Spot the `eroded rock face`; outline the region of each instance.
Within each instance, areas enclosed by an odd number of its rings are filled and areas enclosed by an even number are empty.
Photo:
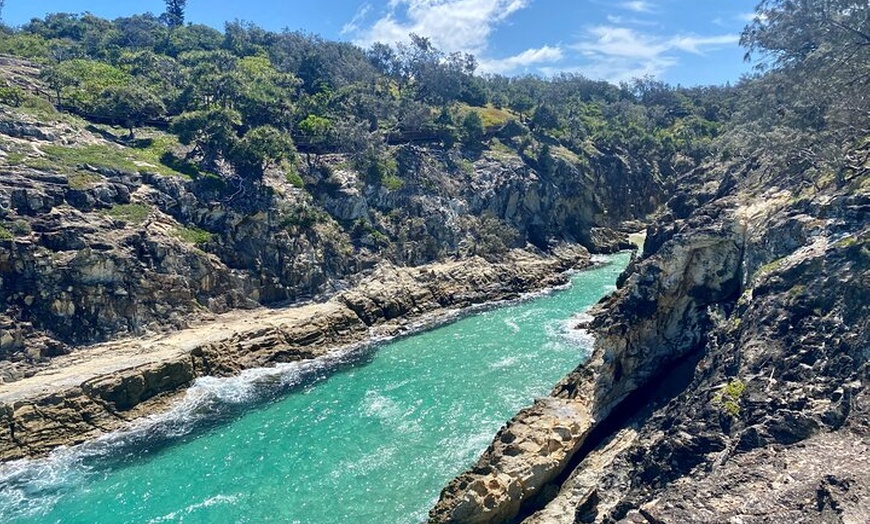
[[[396,147],[402,175],[390,185],[370,180],[352,169],[345,155],[326,155],[302,169],[304,189],[289,184],[283,172],[268,173],[262,185],[241,185],[229,174],[191,178],[159,174],[159,167],[141,162],[141,171],[86,164],[46,166],[48,148],[90,148],[124,155],[124,146],[69,124],[36,121],[33,117],[0,110],[0,137],[17,159],[0,158],[0,332],[0,380],[20,378],[28,365],[42,363],[79,345],[103,342],[118,337],[182,328],[194,319],[235,309],[324,297],[348,286],[383,262],[409,267],[451,258],[485,257],[496,261],[514,248],[548,251],[565,242],[585,245],[596,251],[611,251],[627,245],[626,233],[660,201],[664,187],[656,167],[630,162],[617,153],[601,155],[587,165],[558,158],[552,170],[540,174],[529,160],[509,153],[485,152],[472,162],[456,151],[410,146]]]
[[[553,389],[553,400],[539,401],[509,422],[474,467],[447,486],[429,517],[432,522],[612,523],[655,524],[739,522],[867,522],[870,518],[865,500],[869,487],[864,454],[870,441],[870,420],[866,386],[870,378],[867,292],[870,285],[870,200],[860,180],[848,190],[831,189],[801,200],[778,188],[742,192],[732,177],[723,177],[720,189],[706,192],[689,202],[674,202],[671,213],[650,229],[643,257],[620,278],[620,290],[599,305],[592,326],[597,337],[593,357]],[[552,465],[538,448],[513,442],[561,442],[560,461]],[[568,429],[568,439],[550,440],[556,427]],[[515,484],[520,488],[507,492],[501,487]]]
[[[550,399],[538,401],[532,409],[523,411],[506,426],[473,469],[446,487],[438,504],[430,514],[430,522],[508,522],[519,514],[522,504],[541,494],[542,489],[560,475],[593,430],[630,394],[664,371],[674,362],[697,348],[709,323],[708,307],[739,296],[743,228],[733,218],[733,210],[725,203],[700,217],[661,252],[637,265],[632,275],[621,290],[598,306],[594,327],[597,337],[594,352],[588,361],[556,386]],[[478,495],[479,487],[506,475],[520,486],[504,504],[493,506],[487,494]],[[509,435],[509,444],[504,442],[504,435]]]

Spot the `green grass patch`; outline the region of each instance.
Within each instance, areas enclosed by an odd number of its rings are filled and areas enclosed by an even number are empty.
[[[7,154],[6,159],[7,164],[14,166],[20,165],[24,165],[27,155],[21,152],[11,152]]]
[[[802,285],[796,285],[789,289],[788,294],[790,298],[794,299],[806,293],[806,286]]]
[[[144,222],[152,211],[152,207],[142,204],[124,204],[114,206],[102,212],[111,218],[133,225],[138,225]]]
[[[200,245],[205,244],[212,240],[214,234],[198,228],[181,226],[174,229],[173,234],[180,239],[188,243],[195,245]]]
[[[56,145],[46,145],[41,147],[44,157],[31,156],[17,159],[29,167],[36,169],[72,173],[80,172],[85,165],[131,173],[155,172],[165,176],[195,177],[200,172],[193,165],[174,156],[170,150],[177,142],[166,135],[139,141],[132,148],[111,144],[93,144],[77,147],[71,147]]]
[[[474,163],[466,158],[461,158],[455,161],[455,167],[464,173],[470,175],[474,173]]]
[[[848,249],[860,243],[861,241],[857,235],[850,235],[841,239],[834,243],[834,248],[843,248]]]
[[[507,161],[520,159],[518,152],[509,145],[498,139],[494,139],[489,142],[488,151],[493,157],[503,161]]]
[[[785,258],[780,258],[762,266],[754,273],[753,279],[761,278],[766,275],[775,271],[785,264]]]
[[[30,224],[26,220],[22,219],[17,219],[12,222],[9,227],[11,231],[14,236],[22,236],[29,235],[32,231]]]
[[[145,139],[137,140],[134,146],[138,159],[157,166],[159,174],[174,176],[185,176],[189,178],[196,178],[202,174],[196,165],[175,155],[174,151],[180,147],[177,136],[161,133]]]
[[[575,165],[584,163],[583,159],[578,155],[574,152],[564,146],[558,145],[559,146],[551,147],[551,151],[554,157],[559,158],[567,162]]]
[[[68,176],[68,183],[70,188],[75,189],[87,189],[92,187],[103,180],[103,177],[97,174],[89,172],[77,172]]]
[[[40,97],[30,95],[26,95],[16,110],[35,117],[44,122],[56,122],[79,123],[78,117],[62,113],[49,101]]]
[[[477,112],[481,119],[484,128],[488,132],[501,128],[509,121],[516,118],[515,116],[507,110],[496,108],[492,106],[482,107],[483,108],[477,107],[472,108],[470,107],[467,109]]]
[[[45,157],[40,159],[28,158],[27,166],[43,169],[47,166],[53,165],[59,168],[67,170],[77,170],[86,165],[136,173],[140,171],[140,166],[135,163],[129,152],[120,147],[109,145],[99,145],[94,144],[81,147],[70,147],[54,145],[47,145],[40,148],[45,153]]]
[[[0,225],[0,240],[10,240],[14,238],[14,235],[8,230],[4,227]]]
[[[285,178],[286,182],[295,187],[300,189],[304,187],[304,182],[301,176],[297,173],[295,169],[290,168],[286,171]]]

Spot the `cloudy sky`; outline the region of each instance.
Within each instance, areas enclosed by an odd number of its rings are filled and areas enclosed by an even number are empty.
[[[244,19],[273,30],[286,28],[319,34],[325,38],[351,41],[366,47],[376,41],[390,43],[405,40],[410,32],[429,37],[443,51],[465,51],[477,55],[482,73],[549,75],[567,71],[616,82],[648,74],[672,83],[690,85],[733,82],[750,69],[737,42],[741,30],[750,18],[756,0],[295,0],[247,0],[243,2],[188,0],[188,21],[221,28],[226,20]],[[160,0],[126,1],[110,0],[7,0],[3,16],[5,23],[16,26],[51,12],[89,12],[109,18],[147,11],[161,13],[165,3]]]

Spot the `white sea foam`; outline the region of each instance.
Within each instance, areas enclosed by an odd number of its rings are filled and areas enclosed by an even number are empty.
[[[57,448],[45,457],[37,459],[24,459],[0,465],[0,514],[14,518],[33,516],[50,511],[53,506],[66,492],[82,484],[105,464],[105,460],[120,450],[148,448],[149,443],[174,440],[193,431],[202,423],[220,418],[228,413],[238,412],[249,405],[323,374],[328,370],[351,360],[367,346],[359,345],[315,359],[293,363],[279,364],[272,368],[248,369],[233,377],[203,377],[196,380],[181,400],[166,412],[144,417],[132,423],[125,429],[109,433],[78,446]]]
[[[578,325],[587,323],[592,321],[593,317],[586,312],[581,312],[562,322],[562,337],[568,341],[572,346],[581,348],[585,356],[589,355],[594,347],[595,339],[588,329],[581,328],[577,328]]]
[[[578,325],[592,320],[592,316],[585,312],[581,312],[565,320],[555,320],[548,322],[545,326],[545,330],[548,342],[544,345],[549,349],[556,350],[563,350],[580,351],[584,358],[590,354],[594,344],[594,336],[586,329],[577,329]]]
[[[511,367],[518,363],[521,359],[517,356],[510,356],[499,360],[488,365],[493,369],[501,369]]]
[[[389,398],[382,395],[376,391],[368,390],[362,402],[362,411],[365,415],[378,418],[387,421],[394,421],[401,416],[402,412],[399,404]]]
[[[162,522],[176,522],[184,518],[185,515],[189,515],[200,509],[206,508],[217,505],[230,505],[235,504],[238,500],[238,496],[230,495],[218,495],[208,498],[201,502],[190,505],[178,511],[172,512],[163,516],[149,520],[147,524],[156,524]]]

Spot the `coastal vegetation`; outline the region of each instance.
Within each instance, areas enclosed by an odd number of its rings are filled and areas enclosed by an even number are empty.
[[[167,129],[192,148],[188,156],[212,171],[224,160],[234,169],[230,175],[257,182],[264,171],[299,152],[314,166],[325,153],[347,153],[374,184],[386,180],[395,188],[389,167],[392,147],[403,144],[435,145],[473,155],[497,142],[534,164],[547,165],[550,150],[558,148],[583,158],[599,152],[621,152],[650,160],[667,176],[706,157],[738,105],[734,87],[677,88],[648,78],[617,85],[567,73],[550,79],[476,74],[478,62],[470,54],[441,52],[425,37],[413,35],[409,44],[377,44],[367,49],[298,32],[270,32],[246,22],[229,22],[222,32],[207,26],[182,23],[184,2],[168,2],[168,11],[160,17],[148,13],[109,21],[90,14],[52,14],[0,34],[0,52],[24,57],[40,65],[47,92],[36,93],[9,86],[0,95],[10,106],[35,96],[92,121],[125,127],[132,142],[137,128],[149,126]]]

